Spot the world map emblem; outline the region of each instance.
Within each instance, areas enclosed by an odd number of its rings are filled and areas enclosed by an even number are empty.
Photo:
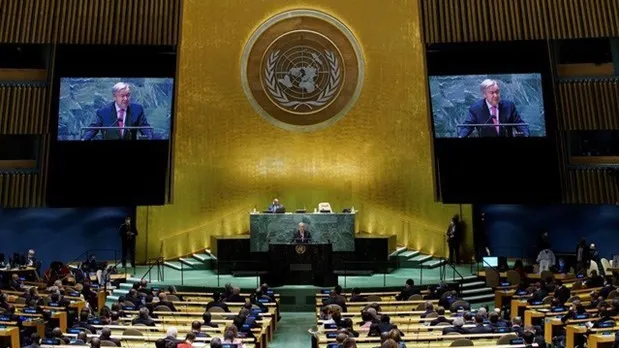
[[[364,62],[360,46],[352,32],[339,20],[327,14],[311,10],[293,10],[276,15],[260,25],[247,42],[242,58],[241,73],[244,90],[249,100],[258,113],[272,123],[284,129],[300,131],[309,131],[325,128],[343,117],[352,107],[360,95],[364,73]]]

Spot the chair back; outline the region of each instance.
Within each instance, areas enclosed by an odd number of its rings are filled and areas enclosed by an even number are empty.
[[[540,276],[542,280],[545,280],[549,278],[554,279],[554,273],[552,271],[548,270],[543,270],[545,271],[542,271]]]
[[[118,347],[117,346],[114,342],[107,340],[101,340],[100,342],[100,346],[114,347]]]
[[[128,328],[123,331],[122,336],[143,336],[143,335],[142,331],[136,329],[130,328]]]
[[[469,339],[456,339],[458,340],[454,340],[450,345],[450,347],[457,347],[474,346],[474,343]]]
[[[518,338],[515,334],[511,333],[502,336],[498,339],[496,344],[499,345],[509,345],[512,339],[516,339]]]
[[[382,300],[382,298],[380,296],[376,295],[371,295],[367,296],[367,302],[381,302]]]
[[[608,294],[607,299],[614,299],[617,295],[617,290],[613,290]]]
[[[161,312],[171,312],[171,308],[165,305],[159,305],[154,308],[154,311]]]
[[[603,276],[612,276],[612,272],[608,270],[611,266],[609,261],[605,258],[603,258],[601,259],[601,263],[603,270]]]
[[[418,304],[415,310],[418,311],[424,311],[426,309],[426,305],[425,303],[422,303]]]
[[[411,295],[408,299],[410,301],[412,301],[423,300],[423,299],[422,295],[418,294],[413,294],[415,295]]]
[[[222,308],[218,306],[214,306],[208,309],[209,314],[210,313],[222,313],[226,311]]]
[[[596,262],[592,260],[590,263],[589,267],[587,270],[587,276],[590,277],[593,270],[595,270],[596,271],[598,275],[604,276],[604,274],[600,274],[599,268],[598,267],[597,262]]]
[[[546,296],[542,301],[542,303],[546,305],[547,304],[551,304],[554,297],[552,296]]]
[[[176,302],[180,301],[180,298],[177,296],[172,294],[168,294],[167,297],[169,302],[170,301],[175,302],[176,300]]]

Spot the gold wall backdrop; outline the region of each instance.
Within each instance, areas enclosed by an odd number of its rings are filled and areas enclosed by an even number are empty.
[[[313,209],[319,201],[330,201],[335,210],[353,206],[358,209],[357,230],[386,235],[397,234],[399,244],[444,256],[445,250],[443,235],[450,217],[460,211],[460,206],[434,203],[431,145],[424,59],[418,1],[386,0],[314,0],[310,1],[288,0],[185,0],[183,4],[174,145],[173,204],[161,207],[143,207],[138,210],[138,224],[140,229],[138,258],[177,257],[208,247],[210,235],[231,235],[248,232],[248,212],[255,207],[262,211],[275,196],[291,210],[302,208]],[[241,54],[246,41],[258,25],[276,13],[297,8],[309,8],[325,12],[339,19],[351,29],[362,46],[366,60],[363,90],[357,103],[343,119],[324,130],[304,133],[285,131],[267,122],[252,108],[243,91],[239,74]],[[470,221],[470,206],[463,206],[463,215]],[[469,231],[466,244],[470,250],[472,237]]]

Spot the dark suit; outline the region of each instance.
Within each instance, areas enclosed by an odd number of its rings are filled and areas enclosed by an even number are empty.
[[[119,235],[121,239],[122,249],[121,258],[122,266],[125,267],[126,263],[127,256],[129,256],[129,259],[132,266],[135,266],[135,258],[136,240],[138,232],[134,225],[122,224],[119,229]]]
[[[89,127],[119,127],[118,116],[115,103],[113,102],[96,111],[96,118],[94,122],[89,125]],[[132,103],[127,106],[124,124],[124,127],[148,127],[150,126],[145,115],[142,105]],[[120,129],[114,129],[110,130],[102,130],[104,140],[127,140],[136,139],[137,130],[125,130],[122,135]],[[83,136],[82,140],[92,140],[100,130],[87,130]],[[143,129],[139,132],[148,139],[152,139],[152,129]]]
[[[133,319],[131,323],[133,324],[131,325],[142,324],[146,326],[156,326],[155,321],[149,318],[143,318],[140,317]]]
[[[276,204],[272,204],[268,207],[268,211],[271,212],[275,213],[277,209],[284,209],[284,206],[282,204],[274,205]]]
[[[570,289],[563,285],[562,286],[556,289],[554,293],[554,297],[558,299],[561,304],[563,304],[567,302],[567,301],[571,296],[571,294]]]
[[[311,242],[311,235],[309,231],[305,229],[303,238],[302,240],[300,232],[301,231],[297,230],[293,233],[293,236],[291,242],[293,243],[302,244],[306,244]]]
[[[469,329],[468,332],[472,334],[483,333],[490,333],[493,331],[490,327],[483,324],[478,324],[473,328]]]
[[[488,126],[480,127],[460,127],[458,131],[458,137],[468,137],[474,129],[472,128],[476,128],[480,137],[486,137],[511,136],[513,127],[526,136],[529,136],[529,128],[525,125],[520,126],[508,127],[500,127],[498,134],[495,127]],[[484,98],[474,104],[469,108],[467,117],[463,124],[493,124],[488,106]],[[512,123],[524,123],[517,111],[514,103],[510,101],[504,100],[499,102],[498,107],[499,124]]]

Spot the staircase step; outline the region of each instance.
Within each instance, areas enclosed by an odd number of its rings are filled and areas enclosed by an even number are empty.
[[[442,265],[446,263],[446,260],[442,259],[435,259],[433,260],[424,262],[423,265],[424,268],[431,269],[442,266]]]
[[[478,281],[479,279],[480,278],[476,275],[472,275],[468,276],[463,276],[463,282],[465,282]]]
[[[181,266],[181,262],[177,261],[164,261],[164,265],[170,268],[180,271],[188,268],[187,266]]]
[[[128,289],[115,289],[112,293],[113,295],[122,296],[126,295],[130,292],[129,291]]]
[[[119,286],[120,289],[128,290],[132,288],[133,287],[133,283],[120,283]]]
[[[193,254],[192,257],[197,260],[204,263],[206,262],[210,262],[212,260],[212,256],[210,254],[204,253],[195,253],[197,254]]]
[[[461,291],[461,295],[463,296],[472,295],[479,295],[483,294],[490,293],[492,294],[493,292],[492,288],[486,287],[482,288],[466,289],[465,289]]]
[[[105,298],[108,300],[114,302],[118,301],[119,297],[120,296],[115,295],[111,294],[113,295],[109,295]]]
[[[391,253],[390,253],[388,257],[391,259],[391,258],[395,258],[399,257],[400,254],[407,251],[408,250],[407,247],[403,246],[401,247],[397,247],[395,251]]]
[[[478,295],[474,296],[463,297],[463,300],[468,302],[471,303],[477,303],[490,301],[494,300],[495,295],[493,294],[486,294],[482,295]]]
[[[433,257],[430,255],[420,254],[408,259],[410,261],[421,263],[426,262],[432,259]]]
[[[476,281],[474,282],[465,282],[461,284],[462,289],[476,288],[481,287],[486,287],[486,283],[483,281]]]
[[[417,256],[421,253],[419,251],[411,250],[407,251],[406,251],[399,254],[398,257],[406,259],[409,259]]]
[[[205,266],[203,262],[199,261],[196,259],[192,257],[190,258],[179,258],[179,261],[185,264],[183,265],[192,269],[196,269]]]

